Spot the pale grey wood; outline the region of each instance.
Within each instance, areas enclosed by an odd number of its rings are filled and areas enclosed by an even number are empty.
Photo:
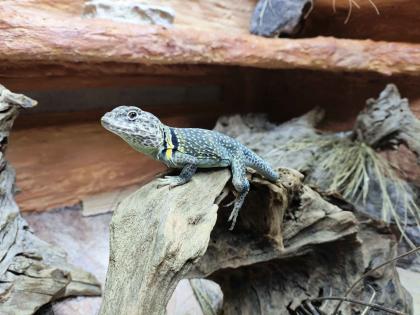
[[[175,17],[175,13],[173,9],[167,6],[151,5],[139,2],[135,3],[128,1],[94,0],[86,0],[85,2],[83,16],[89,18],[109,19],[126,23],[133,23],[143,25],[160,25],[166,27],[172,26]]]
[[[205,252],[210,238],[210,234],[216,222],[218,206],[214,202],[230,178],[229,173],[226,169],[212,173],[197,174],[188,184],[171,189],[165,187],[158,189],[156,181],[151,182],[133,194],[121,203],[114,212],[110,228],[110,258],[103,300],[100,313],[112,315],[123,314],[164,314],[166,305],[180,279],[185,277],[193,265]]]
[[[157,181],[152,182],[133,194],[118,207],[113,217],[111,227],[111,252],[103,303],[100,314],[164,314],[166,304],[176,285],[183,278],[207,278],[217,282],[221,287],[224,295],[223,314],[284,314],[289,309],[298,310],[303,308],[307,299],[330,294],[339,295],[369,268],[395,254],[395,240],[392,234],[377,230],[375,225],[362,225],[352,212],[343,210],[327,201],[309,187],[301,184],[302,176],[294,170],[280,169],[282,176],[280,183],[276,185],[250,173],[251,190],[234,231],[230,233],[226,220],[230,211],[214,204],[229,179],[229,172],[225,170],[197,174],[192,182],[171,190],[166,188],[156,189]],[[399,306],[409,313],[411,306],[411,297],[401,286],[394,268],[391,267],[367,283],[384,291],[378,295],[385,305]],[[354,298],[364,299],[371,295],[370,287],[364,286],[356,291]],[[343,306],[343,314],[361,311],[361,307],[347,304]],[[319,307],[327,314],[331,313],[336,304],[330,301]],[[390,285],[394,288],[392,293],[385,289]]]
[[[14,193],[15,173],[12,167],[5,159],[4,155],[6,150],[11,127],[21,108],[30,108],[36,105],[35,101],[23,95],[12,93],[0,84],[0,232],[0,291],[0,315],[21,315],[32,314],[44,304],[66,296],[81,295],[99,295],[101,291],[98,281],[90,274],[71,265],[66,262],[66,254],[60,249],[50,245],[33,235],[28,225],[19,213],[19,209],[14,199]]]
[[[420,122],[410,109],[408,100],[405,98],[401,98],[400,94],[397,88],[394,84],[389,84],[380,94],[378,99],[371,99],[367,100],[365,109],[359,114],[354,128],[354,132],[360,140],[365,142],[374,147],[385,145],[391,141],[395,144],[397,142],[404,142],[417,156],[420,165]]]

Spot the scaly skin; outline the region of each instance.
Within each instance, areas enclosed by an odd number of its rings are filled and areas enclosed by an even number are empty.
[[[169,167],[182,169],[180,176],[167,176],[162,179],[159,187],[168,185],[172,188],[187,183],[195,173],[198,168],[230,167],[232,174],[232,182],[238,195],[234,202],[234,206],[229,219],[231,223],[230,230],[234,228],[239,211],[242,206],[250,186],[246,176],[246,167],[251,167],[272,182],[277,182],[278,174],[261,158],[249,149],[234,139],[218,132],[209,130],[192,128],[173,128],[162,124],[157,117],[136,107],[130,106],[120,106],[103,116],[101,120],[103,126],[108,130],[118,135],[136,150],[162,162]]]

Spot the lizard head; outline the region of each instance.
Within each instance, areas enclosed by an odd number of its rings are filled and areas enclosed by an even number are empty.
[[[162,124],[158,118],[149,112],[143,111],[139,108],[132,106],[120,106],[105,114],[101,119],[101,123],[104,128],[116,134],[122,138],[134,148],[140,151],[145,151],[157,149],[163,144],[163,135]]]

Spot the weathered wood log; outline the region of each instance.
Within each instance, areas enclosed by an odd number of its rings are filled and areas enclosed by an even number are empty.
[[[18,69],[26,68],[59,66],[61,70],[73,72],[83,66],[94,68],[96,73],[143,73],[152,66],[159,66],[183,64],[192,65],[199,65],[203,64],[241,66],[270,69],[305,69],[354,72],[359,71],[369,71],[387,74],[406,74],[415,75],[420,73],[420,44],[376,42],[368,40],[353,40],[322,37],[303,39],[272,39],[260,38],[247,34],[229,34],[223,30],[213,32],[191,29],[176,28],[166,29],[161,27],[132,25],[112,21],[87,19],[54,10],[44,11],[13,4],[10,0],[0,4],[0,36],[5,44],[0,49],[0,61],[7,61],[7,68],[0,68],[0,74],[10,76],[10,68],[14,66]]]
[[[347,239],[343,234],[343,238],[336,242],[327,240],[334,234],[339,235],[344,220],[336,212],[336,220],[322,218],[320,222],[309,225],[308,231],[304,232],[299,227],[296,241],[288,235],[285,235],[286,252],[270,259],[259,263],[253,263],[249,261],[245,248],[236,251],[237,257],[241,257],[243,261],[234,268],[216,269],[206,277],[217,282],[223,291],[224,305],[224,314],[307,314],[303,310],[310,311],[311,307],[317,311],[308,314],[331,314],[336,304],[335,302],[313,304],[309,301],[317,297],[340,296],[344,294],[344,289],[349,287],[369,268],[396,256],[394,236],[388,234],[384,237],[374,226],[358,225],[361,229],[357,236],[357,242],[352,234]],[[378,273],[376,279],[370,279],[362,286],[357,288],[351,297],[356,300],[367,301],[371,298],[373,286],[376,293],[376,303],[410,314],[412,310],[412,300],[410,295],[401,285],[395,267]],[[352,305],[347,305],[341,309],[342,314],[353,314],[360,312],[365,308]],[[293,246],[301,247],[299,253],[292,254],[287,253],[288,241]],[[355,227],[350,219],[347,223],[348,231]],[[299,225],[310,218],[312,214],[307,213],[308,217],[297,223]],[[289,224],[294,221],[285,220],[284,225]],[[207,263],[206,255],[201,262]]]
[[[302,183],[303,175],[291,169],[279,169],[282,178],[278,184],[273,184],[252,173],[250,174],[251,190],[241,211],[234,232],[228,231],[227,217],[230,211],[218,207],[226,197],[226,187],[230,178],[228,170],[198,173],[191,182],[171,190],[165,187],[158,189],[155,181],[143,187],[119,205],[112,218],[110,243],[111,247],[110,260],[103,301],[100,314],[164,314],[166,304],[180,278],[206,277],[220,283],[224,294],[224,314],[296,314],[309,304],[308,299],[331,294],[340,295],[367,269],[392,255],[395,242],[393,236],[362,225],[350,211],[344,211],[325,200],[316,192]],[[364,299],[371,294],[370,286],[375,286],[383,291],[378,298],[384,305],[409,312],[411,308],[410,297],[400,284],[394,268],[390,268],[373,279],[355,292],[354,298]],[[328,314],[334,309],[335,302],[310,306]],[[343,309],[343,315],[362,310],[360,306],[346,305]],[[392,293],[385,289],[389,284],[393,287]]]
[[[20,216],[18,206],[14,200],[15,186],[14,188],[15,176],[13,168],[5,159],[4,155],[6,150],[11,127],[21,108],[27,108],[35,106],[36,102],[23,95],[13,93],[0,85],[0,240],[0,300],[0,314],[9,315],[20,314],[18,315],[32,314],[43,305],[60,298],[77,295],[100,295],[100,285],[94,276],[67,263],[65,253],[60,249],[50,245],[33,235],[25,220]]]
[[[336,10],[333,10],[333,4],[331,0],[317,0],[311,13],[306,22],[303,37],[313,37],[321,35],[342,38],[352,38],[406,42],[419,42],[420,36],[420,31],[417,27],[417,18],[420,13],[420,9],[415,0],[375,0],[374,2],[380,13],[379,16],[368,0],[358,2],[361,7],[357,10],[352,10],[349,23],[345,24],[350,4],[348,0],[334,0]],[[155,6],[159,5],[171,7],[176,13],[176,18],[173,26],[187,29],[193,28],[209,33],[228,30],[232,33],[248,34],[251,19],[257,0],[222,1],[216,0],[142,0],[143,3]],[[77,16],[82,14],[85,0],[61,0],[53,2],[49,0],[19,0],[19,6],[35,7],[44,11],[61,12]],[[17,1],[9,0],[14,5]],[[397,5],[399,10],[394,10]]]
[[[396,85],[389,84],[381,93],[378,99],[371,99],[367,100],[367,106],[358,116],[354,128],[354,132],[359,140],[365,142],[373,147],[377,147],[381,145],[388,145],[391,140],[394,145],[401,142],[407,145],[409,149],[415,153],[418,159],[420,165],[420,122],[410,109],[408,100],[405,98],[402,99]]]
[[[100,314],[164,314],[166,305],[179,280],[186,276],[193,263],[203,255],[207,247],[212,229],[216,222],[218,208],[215,201],[229,179],[229,172],[225,170],[212,174],[197,174],[188,185],[184,185],[168,191],[168,187],[157,189],[157,182],[151,182],[120,204],[113,216],[110,228],[110,257],[105,290]]]

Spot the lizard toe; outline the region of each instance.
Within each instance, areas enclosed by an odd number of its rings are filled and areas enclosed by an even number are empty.
[[[184,182],[182,179],[177,176],[166,176],[163,178],[158,179],[159,183],[157,186],[158,189],[162,187],[168,186],[169,190],[173,188],[183,184]]]
[[[232,206],[235,202],[237,200],[232,200],[232,201],[222,206],[224,207],[228,207]]]
[[[239,209],[234,209],[231,213],[229,217],[228,222],[231,222],[231,225],[229,229],[231,232],[234,229],[239,212]]]

